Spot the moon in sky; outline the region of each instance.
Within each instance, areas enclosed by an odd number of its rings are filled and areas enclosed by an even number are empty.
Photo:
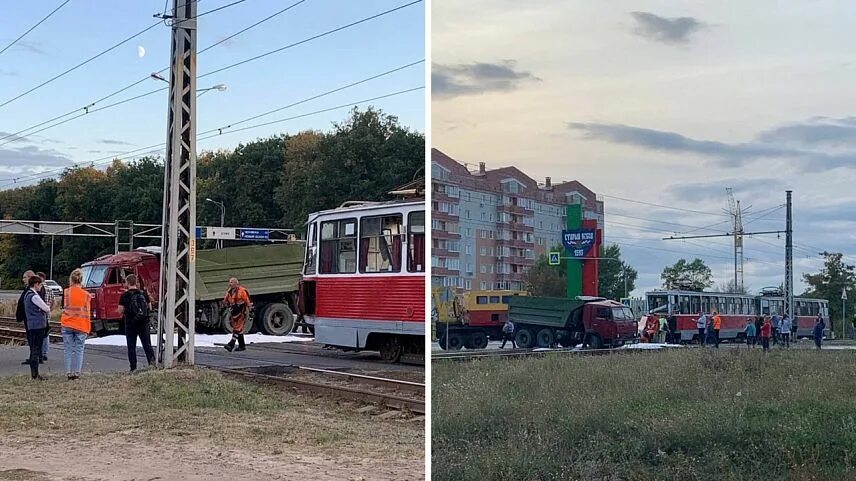
[[[139,58],[143,58],[145,55],[146,51],[144,47],[142,46],[138,46],[138,56]]]

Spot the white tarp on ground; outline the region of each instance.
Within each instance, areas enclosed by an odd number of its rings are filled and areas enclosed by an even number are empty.
[[[284,336],[274,336],[259,334],[249,334],[244,336],[246,344],[261,343],[276,343],[307,342],[314,341],[314,337],[310,335],[293,334]],[[195,347],[212,347],[228,343],[231,338],[231,334],[195,334]],[[126,339],[124,335],[112,335],[103,337],[86,339],[86,344],[91,345],[126,346]],[[156,346],[157,340],[156,335],[151,335],[152,346]],[[137,345],[142,346],[138,340]]]
[[[672,344],[650,343],[638,343],[634,344],[629,344],[622,347],[624,349],[652,349],[675,348],[680,348],[688,346],[677,344]]]

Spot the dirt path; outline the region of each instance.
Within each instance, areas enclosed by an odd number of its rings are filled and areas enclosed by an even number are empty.
[[[348,456],[293,454],[285,447],[280,455],[254,453],[247,450],[219,450],[207,440],[178,440],[174,443],[142,441],[135,435],[114,435],[91,441],[83,441],[66,437],[4,437],[0,443],[0,481],[126,481],[182,480],[191,481],[251,479],[261,481],[275,480],[360,481],[398,481],[423,480],[424,467],[421,459],[361,459]],[[180,454],[171,447],[178,445],[182,446]]]

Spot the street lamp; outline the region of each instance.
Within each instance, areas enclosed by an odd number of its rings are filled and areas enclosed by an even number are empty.
[[[221,208],[221,212],[220,227],[224,227],[225,213],[225,207],[223,202],[217,201],[210,198],[206,198],[205,201],[213,203],[217,205]],[[217,239],[217,249],[222,248],[222,239]]]

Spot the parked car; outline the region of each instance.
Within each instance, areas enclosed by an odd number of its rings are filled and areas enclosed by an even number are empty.
[[[63,289],[58,283],[53,280],[46,280],[44,283],[45,288],[49,291],[54,295],[55,299],[61,299],[63,295]]]

